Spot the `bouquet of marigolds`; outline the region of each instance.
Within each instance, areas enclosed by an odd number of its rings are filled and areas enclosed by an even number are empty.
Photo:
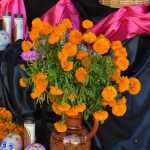
[[[121,76],[121,73],[127,69],[129,65],[129,61],[127,58],[127,51],[120,41],[115,41],[111,42],[103,35],[96,36],[94,33],[90,32],[90,27],[91,29],[94,23],[89,20],[85,20],[82,22],[82,26],[87,32],[82,33],[76,29],[73,29],[71,21],[68,19],[64,19],[61,23],[56,26],[52,26],[51,24],[43,22],[38,18],[35,18],[32,23],[32,28],[29,34],[30,40],[22,41],[22,47],[23,51],[21,55],[22,59],[26,62],[21,68],[27,73],[27,77],[22,77],[19,81],[20,87],[29,87],[32,89],[31,96],[34,101],[41,104],[46,102],[56,114],[60,115],[62,119],[54,124],[54,126],[58,132],[64,132],[67,130],[67,126],[64,121],[66,117],[81,115],[86,121],[91,115],[98,121],[103,122],[110,116],[105,108],[110,107],[112,110],[112,114],[119,117],[124,115],[127,109],[126,98],[122,93],[127,92],[134,95],[138,94],[141,88],[141,83],[134,77]]]
[[[0,141],[1,141],[10,133],[15,133],[21,135],[19,136],[23,136],[23,128],[19,126],[14,123],[13,124],[13,119],[12,115],[10,111],[6,110],[6,108],[2,107],[0,107]]]

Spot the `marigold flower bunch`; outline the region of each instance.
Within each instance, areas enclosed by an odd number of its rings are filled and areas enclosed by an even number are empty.
[[[1,141],[10,133],[14,133],[18,134],[23,137],[24,133],[24,132],[23,128],[18,125],[14,123],[13,122],[13,117],[10,111],[3,107],[0,107],[0,141]]]
[[[124,94],[124,93],[128,92],[133,95],[135,95],[139,93],[141,89],[141,82],[135,77],[122,76],[122,72],[128,70],[129,62],[126,49],[120,41],[111,41],[103,35],[96,35],[89,30],[93,27],[93,22],[89,20],[85,20],[82,22],[82,26],[86,31],[83,33],[72,27],[72,23],[69,19],[65,19],[56,26],[52,26],[50,23],[46,23],[37,18],[35,18],[32,23],[32,28],[29,34],[30,39],[22,42],[22,51],[21,57],[26,62],[25,66],[21,67],[27,74],[27,77],[22,77],[19,81],[20,86],[24,88],[28,87],[32,87],[31,96],[36,103],[41,103],[46,102],[56,114],[62,116],[62,119],[54,124],[55,129],[59,132],[64,132],[68,129],[65,123],[65,118],[80,115],[82,115],[86,121],[92,115],[97,121],[104,122],[109,116],[109,108],[114,116],[121,117],[127,112],[127,99]]]

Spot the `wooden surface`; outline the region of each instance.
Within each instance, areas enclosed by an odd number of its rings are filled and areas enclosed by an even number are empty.
[[[104,5],[118,8],[124,6],[129,5],[142,4],[149,5],[150,4],[150,0],[99,0],[99,4],[100,3]]]

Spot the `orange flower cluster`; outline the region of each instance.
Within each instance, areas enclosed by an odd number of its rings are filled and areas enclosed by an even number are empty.
[[[128,69],[129,63],[128,58],[127,60],[127,56],[126,47],[125,49],[120,41],[113,41],[111,47],[114,53],[114,62],[116,66],[119,70],[124,71],[127,69]]]
[[[85,83],[85,82],[87,78],[87,71],[82,67],[81,67],[77,69],[75,73],[75,76],[78,82],[83,83],[81,84]]]
[[[0,107],[0,141],[1,141],[6,137],[8,133],[12,133],[12,132],[14,133],[15,131],[16,134],[23,135],[23,128],[17,126],[16,124],[12,123],[12,115],[10,111],[6,110],[6,108]]]
[[[23,41],[22,44],[22,49],[25,53],[26,52],[30,51],[32,47],[32,43],[29,41]]]
[[[35,88],[33,92],[31,93],[31,97],[34,99],[40,97],[43,92],[45,92],[48,86],[47,74],[41,72],[39,73],[38,73],[32,76],[32,80],[35,86]]]
[[[10,111],[6,110],[6,108],[2,107],[0,107],[0,120],[11,121],[12,121],[12,115]]]
[[[82,38],[85,42],[90,43],[90,44],[95,42],[96,40],[97,39],[95,34],[91,32],[88,32],[84,34]]]
[[[108,52],[110,48],[110,41],[105,37],[101,35],[99,38],[98,36],[98,38],[94,44],[93,43],[93,48],[95,52],[101,55],[103,55],[107,53],[108,53]]]
[[[71,57],[75,56],[77,53],[77,46],[76,45],[71,43],[72,42],[68,42],[66,43],[65,43],[64,47],[58,54],[58,59],[60,60],[61,66],[63,69],[63,70],[67,72],[72,70],[73,68],[73,62],[72,61],[68,61],[68,58]]]

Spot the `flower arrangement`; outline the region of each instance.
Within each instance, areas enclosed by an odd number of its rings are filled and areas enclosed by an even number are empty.
[[[6,108],[2,107],[0,107],[0,141],[1,141],[10,133],[15,133],[20,135],[23,136],[23,128],[17,125],[12,121],[13,119],[12,115],[10,111],[6,110]]]
[[[127,109],[126,98],[122,93],[127,92],[134,95],[138,94],[141,88],[141,84],[139,80],[134,77],[121,76],[121,73],[127,69],[129,65],[129,61],[127,58],[127,51],[120,41],[115,41],[111,42],[103,35],[97,36],[88,29],[93,28],[93,23],[89,20],[84,20],[82,23],[82,27],[87,31],[84,33],[72,28],[72,22],[68,19],[64,19],[61,23],[56,26],[52,26],[51,24],[43,22],[38,18],[35,18],[32,23],[32,28],[29,34],[30,40],[24,41],[22,43],[22,47],[23,51],[21,55],[22,59],[26,62],[21,68],[27,73],[27,77],[22,77],[19,81],[20,87],[26,87],[30,86],[32,89],[31,96],[34,101],[41,104],[45,101],[56,114],[60,115],[62,119],[54,124],[55,129],[59,132],[64,132],[68,129],[65,123],[65,117],[76,116],[80,114],[87,120],[91,115],[98,121],[103,122],[110,116],[106,108],[110,106],[113,115],[120,117],[124,115]]]

